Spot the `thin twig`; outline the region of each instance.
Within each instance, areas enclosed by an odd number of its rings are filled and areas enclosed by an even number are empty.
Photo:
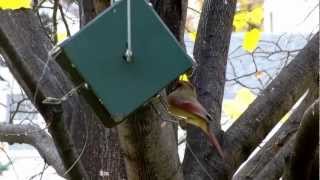
[[[48,167],[46,162],[45,162],[43,167],[42,170],[38,173],[30,177],[29,180],[32,180],[38,176],[40,176],[39,180],[43,180],[42,179],[44,172]]]
[[[5,155],[9,161],[11,166],[12,166],[14,173],[16,177],[16,179],[20,179],[19,178],[18,174],[13,164],[13,160],[11,158],[8,154],[3,147],[0,147],[0,149]]]
[[[58,5],[62,20],[64,24],[66,29],[67,35],[69,38],[71,35],[70,30],[67,22],[65,16],[62,6],[60,4]]]
[[[315,10],[319,7],[319,3],[315,5],[316,6],[312,8],[305,17],[300,23],[297,24],[300,25],[306,21]]]
[[[189,9],[193,11],[194,12],[195,12],[200,15],[201,13],[201,11],[199,11],[191,7],[186,7]]]
[[[36,12],[37,12],[44,2],[46,2],[46,0],[43,0],[37,4],[34,8],[33,11]]]
[[[54,0],[53,13],[52,17],[53,19],[53,32],[52,32],[54,39],[54,43],[56,44],[58,40],[57,33],[57,24],[58,26],[57,19],[57,12],[59,4],[59,0]]]
[[[48,32],[45,28],[45,24],[44,26],[43,22],[41,18],[41,16],[38,10],[36,13],[36,14],[39,20],[41,27],[43,30],[43,31],[53,45],[55,43],[53,42],[51,37],[49,33],[48,35]]]
[[[24,101],[29,100],[26,98],[24,98],[19,101],[17,103],[15,102],[12,103],[14,104],[15,103],[17,104],[16,107],[14,111],[10,111],[10,115],[8,116],[10,116],[9,120],[9,124],[12,124],[13,122],[13,120],[17,113],[20,112],[20,110],[19,112],[20,107]]]

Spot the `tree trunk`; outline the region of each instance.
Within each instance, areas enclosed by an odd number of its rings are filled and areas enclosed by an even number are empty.
[[[49,63],[48,52],[52,46],[42,30],[37,19],[31,11],[27,10],[23,11],[1,11],[0,14],[0,44],[1,52],[5,54],[7,64],[12,73],[23,88],[30,99],[34,104],[45,119],[48,126],[49,132],[56,133],[58,129],[64,128],[65,124],[64,120],[72,117],[73,108],[78,108],[70,105],[77,100],[73,99],[63,104],[63,114],[56,119],[53,118],[60,113],[58,112],[54,112],[55,108],[41,102],[47,97],[60,97],[67,91],[71,89],[71,85],[66,78],[57,65],[56,66],[52,60]],[[77,156],[72,145],[73,143],[68,134],[66,131],[63,137],[62,134],[51,134],[56,145],[65,145],[57,148],[60,153],[64,151],[69,153],[63,154],[59,154],[66,158],[63,160],[66,170],[73,164],[73,162]],[[87,174],[80,160],[68,174],[72,177],[81,177],[86,178]],[[24,26],[23,30],[20,29]],[[47,67],[48,64],[52,65]],[[78,171],[77,169],[82,169]]]
[[[213,121],[210,126],[221,141],[222,132],[220,126],[221,112],[225,81],[225,75],[230,39],[231,37],[233,17],[235,12],[236,5],[236,1],[210,0],[205,0],[203,6],[198,28],[194,52],[194,57],[198,63],[198,66],[193,77],[193,81],[196,86],[199,100],[209,112],[213,118]],[[183,169],[186,180],[203,179],[209,179],[208,171],[213,178],[215,173],[219,173],[218,179],[223,179],[220,177],[227,177],[224,168],[224,164],[219,157],[213,158],[212,154],[217,154],[217,152],[212,150],[212,148],[204,134],[194,127],[187,127],[187,143],[191,145],[186,150],[183,165]],[[195,155],[205,167],[205,170],[195,158],[190,149],[195,153]]]
[[[231,159],[230,160],[230,169],[232,173],[242,164],[251,153],[256,146],[260,143],[276,124],[292,107],[308,88],[312,84],[317,81],[319,48],[319,33],[317,33],[290,63],[290,64],[283,69],[280,73],[256,99],[248,108],[228,130],[225,137],[225,150]]]
[[[77,143],[77,149],[81,150],[84,144],[84,140],[85,138],[84,134],[88,131],[90,135],[88,141],[88,142],[92,142],[86,147],[88,154],[84,154],[83,160],[86,162],[86,166],[92,179],[123,179],[127,178],[122,154],[120,147],[117,129],[115,128],[105,128],[98,118],[96,118],[94,114],[87,114],[87,118],[92,120],[90,121],[75,121],[71,122],[71,130],[73,137]],[[109,1],[95,0],[82,0],[80,4],[80,10],[81,14],[80,19],[81,27],[82,27],[89,22],[94,18],[101,12],[110,5]]]
[[[250,180],[257,176],[257,175],[266,165],[278,152],[282,148],[284,147],[287,142],[296,132],[299,126],[302,117],[304,112],[318,97],[318,84],[313,84],[309,90],[307,95],[298,107],[290,116],[288,120],[284,123],[272,137],[269,141],[265,143],[261,149],[247,162],[233,178],[235,180]]]
[[[183,178],[178,155],[178,151],[176,141],[176,129],[171,123],[167,123],[165,126],[161,126],[162,113],[167,113],[161,109],[161,105],[152,101],[148,105],[141,107],[124,122],[118,126],[118,130],[122,149],[124,151],[124,155],[128,177],[133,180],[147,180],[152,179],[157,180],[180,180]],[[176,37],[183,44],[184,23],[186,14],[186,2],[182,0],[166,1],[154,0],[153,2],[154,7],[164,21]],[[156,111],[162,112],[159,115]]]
[[[314,159],[318,158],[318,154],[316,154],[319,141],[319,135],[318,137],[319,129],[319,99],[313,103],[306,111],[303,117],[303,119],[299,128],[294,145],[293,151],[290,157],[288,158],[289,160],[283,180],[297,180],[304,179],[308,180],[311,176],[312,167]]]

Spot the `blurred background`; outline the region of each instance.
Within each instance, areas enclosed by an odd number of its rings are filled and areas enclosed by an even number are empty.
[[[222,126],[225,131],[233,123],[255,98],[290,61],[299,51],[319,28],[319,0],[239,0],[233,26],[234,26],[229,51],[229,55],[226,75],[227,81],[224,94],[222,118]],[[16,144],[0,143],[0,179],[11,180],[39,179],[54,180],[64,179],[56,174],[55,170],[48,166],[32,146],[24,144]],[[19,124],[36,124],[46,131],[46,126],[41,116],[33,106],[7,68],[3,58],[0,53],[0,122]],[[59,43],[79,30],[79,10],[77,1],[69,0],[60,0],[61,12],[57,14],[57,26],[53,27],[53,0],[43,0],[34,8],[31,1],[17,1],[16,5],[25,3],[36,11],[48,36],[52,39],[53,43]],[[197,28],[203,0],[189,0],[185,36],[185,43],[188,54],[193,57],[193,48],[197,32]],[[180,129],[179,134],[180,147],[178,152],[183,160],[185,132]],[[6,6],[6,1],[0,1],[0,7]],[[285,116],[279,125],[285,121],[287,116]]]

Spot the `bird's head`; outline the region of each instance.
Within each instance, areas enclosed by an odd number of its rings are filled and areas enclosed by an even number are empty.
[[[185,92],[188,94],[190,93],[194,96],[196,96],[196,89],[193,84],[189,81],[186,81],[178,80],[176,84],[176,88],[175,89],[180,91]]]

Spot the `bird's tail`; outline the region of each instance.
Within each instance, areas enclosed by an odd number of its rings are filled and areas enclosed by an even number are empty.
[[[214,134],[210,129],[211,128],[208,128],[208,132],[207,135],[210,142],[217,150],[220,156],[224,159],[224,153],[219,142]]]

